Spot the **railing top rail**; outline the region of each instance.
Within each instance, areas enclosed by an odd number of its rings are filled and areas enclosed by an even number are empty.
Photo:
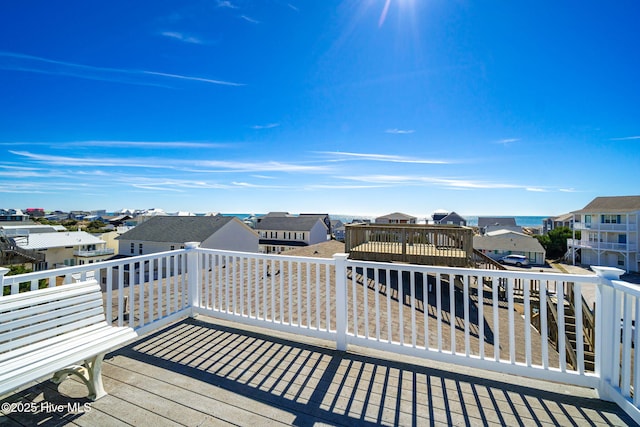
[[[604,281],[604,285],[610,286],[617,290],[625,292],[625,293],[635,297],[640,297],[640,286],[627,282],[620,280],[613,280],[609,281]]]
[[[47,278],[54,276],[63,276],[84,273],[82,272],[94,271],[102,269],[142,262],[174,255],[185,254],[187,250],[176,250],[157,253],[117,259],[117,260],[104,261],[96,263],[76,266],[65,267],[15,275],[9,276],[4,276],[4,286],[32,280],[37,280]]]
[[[278,260],[283,260],[295,262],[314,262],[320,264],[331,264],[334,262],[333,258],[313,257],[293,256],[282,254],[267,254],[248,252],[233,251],[201,248],[197,248],[197,251],[207,253],[232,256],[247,258],[247,257],[259,259]]]
[[[395,269],[418,272],[428,272],[446,274],[464,274],[488,277],[515,278],[538,280],[542,279],[546,280],[566,282],[573,282],[597,284],[601,283],[601,278],[594,274],[579,274],[536,272],[530,272],[506,270],[481,269],[457,267],[436,266],[426,265],[387,263],[383,263],[372,261],[362,261],[349,259],[348,263],[354,265],[373,268],[380,268],[384,265],[388,265],[390,269]]]
[[[413,229],[436,230],[440,229],[450,231],[454,230],[465,231],[467,230],[472,231],[473,229],[467,226],[462,226],[447,224],[346,224],[345,227],[348,228],[357,229],[361,228],[364,229],[373,230],[377,228],[383,228],[388,229],[392,228],[401,229]]]

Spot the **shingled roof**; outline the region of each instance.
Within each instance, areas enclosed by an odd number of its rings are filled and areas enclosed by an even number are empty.
[[[156,216],[138,225],[129,231],[116,238],[122,240],[151,241],[149,242],[186,242],[195,241],[202,242],[208,238],[229,222],[234,220],[234,217],[227,217],[218,215],[216,216],[187,217],[181,216]]]
[[[605,213],[628,212],[640,210],[640,196],[605,196],[601,197],[597,197],[582,209],[572,213],[596,213],[601,212]]]
[[[292,217],[263,217],[259,223],[255,227],[256,230],[292,231],[310,231],[319,220],[324,225],[319,216],[304,216]]]

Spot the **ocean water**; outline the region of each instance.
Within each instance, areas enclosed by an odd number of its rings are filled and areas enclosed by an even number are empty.
[[[517,225],[524,227],[541,227],[544,219],[550,216],[514,216]],[[366,216],[348,215],[344,214],[340,215],[328,214],[332,220],[339,220],[344,223],[348,223],[356,219],[367,219],[374,220],[376,216]],[[472,216],[460,215],[467,220],[467,226],[477,226],[478,222],[478,216]],[[252,214],[240,213],[225,213],[226,216],[235,216],[242,220],[250,216]],[[261,217],[264,214],[254,214]],[[419,218],[417,219],[424,221],[425,218]]]

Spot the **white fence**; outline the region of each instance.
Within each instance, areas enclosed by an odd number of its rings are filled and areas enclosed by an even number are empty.
[[[634,319],[640,319],[640,290],[634,285],[617,280],[622,270],[594,266],[595,275],[580,275],[438,267],[348,260],[344,253],[328,259],[257,254],[202,249],[187,243],[187,249],[67,268],[10,276],[0,271],[0,287],[5,295],[95,277],[103,286],[107,320],[119,325],[130,325],[142,334],[185,316],[200,313],[257,326],[335,341],[339,350],[355,345],[484,369],[597,388],[602,398],[615,401],[636,420],[640,420],[640,393],[634,393],[640,382],[640,347],[634,345],[640,338]],[[584,287],[595,287],[596,301],[593,329],[589,325],[592,310],[581,301]]]

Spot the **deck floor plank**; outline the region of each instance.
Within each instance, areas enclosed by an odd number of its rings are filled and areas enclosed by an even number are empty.
[[[249,327],[201,316],[197,319],[185,319],[141,339],[108,355],[103,366],[104,386],[109,394],[91,405],[91,412],[49,414],[44,412],[3,414],[0,418],[0,426],[19,425],[151,425],[155,426],[192,425],[214,426],[221,425],[365,425],[557,425],[625,426],[635,424],[616,404],[598,400],[593,390],[501,374],[491,373],[446,364],[355,347],[346,353],[333,350],[329,342]],[[4,401],[68,403],[87,403],[85,387],[77,380],[68,380],[58,386],[46,381],[8,397]]]

